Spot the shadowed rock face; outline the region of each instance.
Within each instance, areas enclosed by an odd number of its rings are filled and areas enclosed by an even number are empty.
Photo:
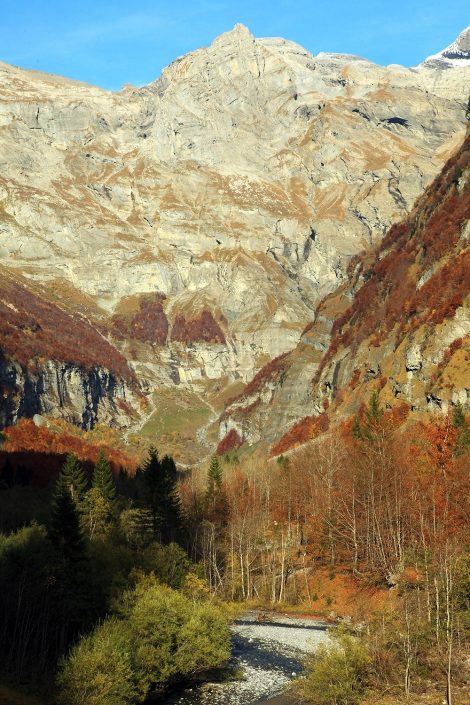
[[[138,400],[126,383],[107,370],[96,368],[90,370],[68,363],[49,361],[34,370],[25,368],[17,363],[0,356],[0,386],[2,393],[0,408],[0,429],[13,424],[23,417],[31,418],[38,414],[61,418],[90,431],[98,422],[122,427],[130,425],[129,411]]]
[[[6,266],[57,288],[58,282],[67,284],[67,297],[85,295],[99,317],[119,315],[126,302],[158,293],[158,332],[151,335],[151,313],[135,304],[145,322],[146,353],[123,351],[140,364],[150,382],[170,384],[174,378],[195,385],[209,378],[248,381],[265,362],[293,347],[320,299],[342,282],[349,257],[380,239],[390,225],[406,213],[463,136],[467,101],[468,69],[426,62],[418,69],[379,66],[358,57],[334,54],[312,55],[297,44],[281,39],[256,39],[239,24],[207,47],[177,59],[150,85],[114,93],[57,77],[0,64],[0,254]],[[201,320],[187,335],[172,335],[172,326],[183,327]],[[191,339],[191,355],[186,349],[185,336]]]

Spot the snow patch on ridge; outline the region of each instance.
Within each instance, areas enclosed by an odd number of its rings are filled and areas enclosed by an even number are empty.
[[[470,66],[470,25],[463,30],[456,40],[443,50],[426,58],[417,68],[435,66],[438,68],[465,67]]]

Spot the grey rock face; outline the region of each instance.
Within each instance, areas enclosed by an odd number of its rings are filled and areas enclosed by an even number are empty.
[[[134,394],[124,383],[105,370],[97,368],[88,371],[70,364],[49,361],[34,372],[25,369],[15,362],[9,361],[2,357],[0,361],[0,386],[3,390],[2,401],[0,405],[0,429],[12,424],[22,417],[41,419],[41,414],[67,420],[88,430],[94,427],[98,422],[118,426],[129,426],[130,420],[119,403],[126,402],[131,404],[136,402]]]

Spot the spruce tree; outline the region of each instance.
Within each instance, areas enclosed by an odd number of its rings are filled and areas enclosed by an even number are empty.
[[[87,488],[87,479],[79,462],[77,457],[73,454],[68,454],[62,468],[57,482],[60,487],[68,491],[72,499],[76,504],[79,507]]]
[[[74,561],[79,560],[83,558],[85,545],[83,535],[81,530],[79,513],[75,502],[70,491],[63,482],[60,477],[56,484],[52,500],[52,504],[51,519],[49,529],[49,536],[51,540],[60,550],[65,558]]]
[[[148,457],[142,469],[142,476],[144,492],[144,502],[150,510],[152,514],[153,533],[156,538],[159,536],[161,527],[163,523],[162,506],[162,500],[164,493],[164,487],[160,461],[155,447],[150,446]]]
[[[181,526],[181,512],[179,499],[177,493],[177,471],[175,463],[170,456],[165,456],[160,462],[156,448],[150,447],[148,458],[143,468],[142,473],[144,492],[144,503],[150,510],[152,514],[154,537],[164,543],[174,540],[179,534]]]
[[[351,431],[354,438],[358,440],[373,442],[377,435],[383,428],[383,419],[385,411],[380,404],[378,391],[374,391],[370,398],[368,406],[363,416],[363,422],[359,416],[355,417]]]
[[[222,470],[217,456],[214,456],[211,460],[207,476],[207,486],[205,500],[206,518],[210,521],[221,526],[225,525],[228,517],[228,501],[222,486]]]
[[[362,440],[363,438],[363,432],[360,420],[358,416],[356,415],[354,419],[353,425],[352,428],[352,433],[353,437],[357,440]]]
[[[222,487],[222,471],[220,465],[219,460],[217,456],[213,456],[211,460],[210,465],[208,471],[208,476],[207,495],[212,498]]]
[[[379,395],[377,391],[374,391],[369,401],[369,405],[366,411],[366,422],[369,427],[372,428],[378,424],[382,418],[384,414],[384,409],[380,406]]]
[[[172,457],[166,454],[161,461],[161,467],[164,480],[165,492],[164,513],[164,522],[162,534],[164,543],[181,540],[182,524],[182,508],[177,486],[178,476],[176,465]]]
[[[92,483],[92,487],[99,491],[104,499],[111,507],[114,505],[116,498],[116,490],[114,478],[111,470],[111,466],[103,450],[101,449],[94,467]]]

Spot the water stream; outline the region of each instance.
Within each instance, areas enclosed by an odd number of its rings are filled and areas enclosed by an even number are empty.
[[[287,685],[302,669],[302,659],[306,653],[315,649],[318,644],[329,640],[326,632],[327,624],[316,620],[292,618],[281,615],[275,615],[270,622],[258,622],[255,613],[249,613],[232,625],[232,657],[229,667],[238,674],[237,679],[219,682],[212,682],[178,692],[165,700],[164,705],[250,705],[269,700],[283,691]]]

